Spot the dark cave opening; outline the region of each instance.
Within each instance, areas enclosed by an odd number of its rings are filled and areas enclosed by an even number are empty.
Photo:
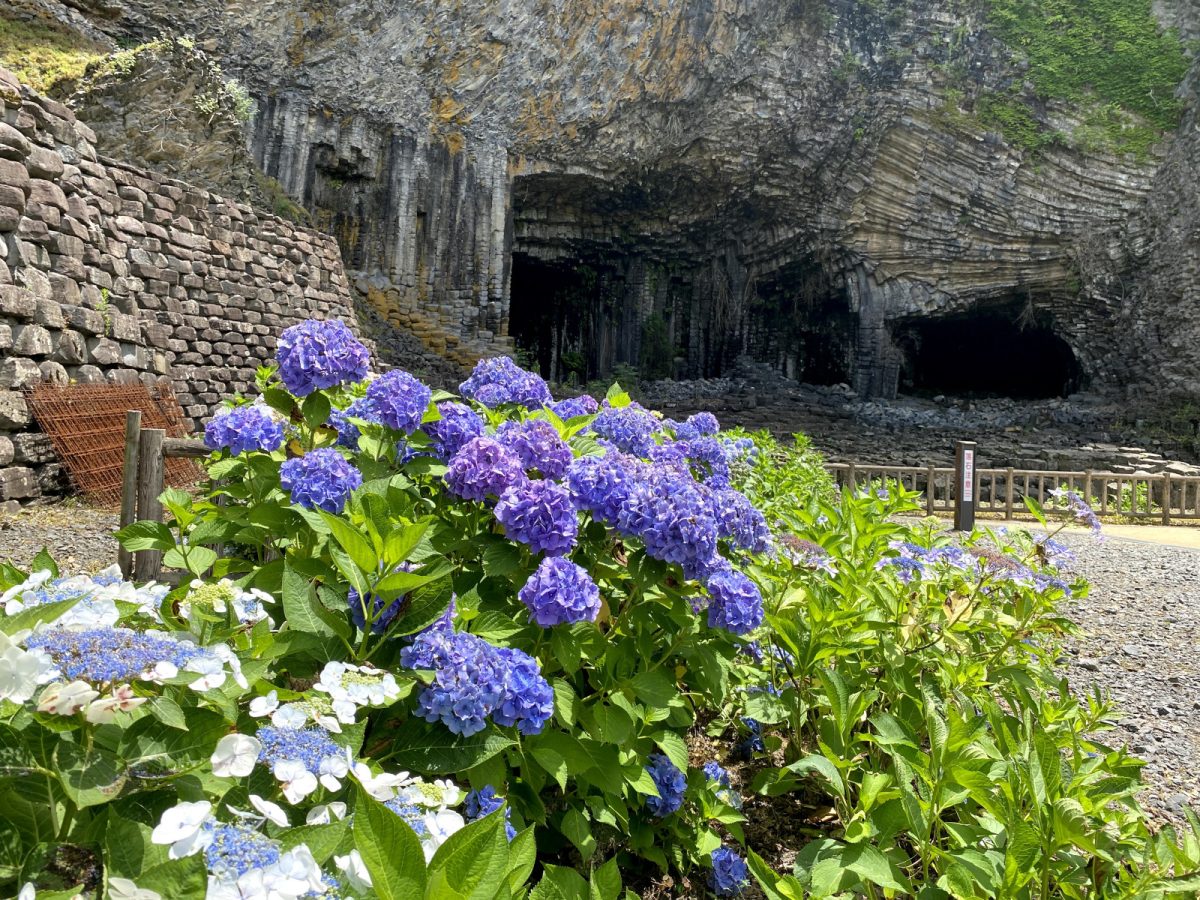
[[[905,321],[892,326],[892,339],[901,352],[900,393],[1026,399],[1062,398],[1083,388],[1083,373],[1069,345],[1046,322],[1023,315],[1020,305],[975,311],[959,316]]]
[[[844,287],[834,283],[824,268],[815,259],[805,258],[789,264],[761,279],[756,286],[757,301],[754,306],[754,355],[761,359],[771,360],[786,376],[807,384],[832,385],[850,382],[854,357],[858,318],[851,308]]]
[[[512,256],[509,333],[522,353],[526,355],[525,363],[553,381],[585,381],[597,375],[584,348],[588,314],[584,298],[594,290],[596,278],[594,270],[573,265],[567,261],[550,261],[515,251]]]

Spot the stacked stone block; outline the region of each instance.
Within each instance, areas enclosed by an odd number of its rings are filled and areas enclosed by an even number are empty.
[[[22,87],[12,74],[0,68],[0,504],[8,505],[64,491],[68,483],[46,436],[38,433],[22,390],[43,379],[58,383],[121,383],[170,381],[192,427],[198,427],[221,401],[234,393],[253,393],[256,369],[271,358],[282,329],[306,318],[342,318],[354,325],[352,303],[335,240],[177,181],[96,155],[94,134],[67,107]]]

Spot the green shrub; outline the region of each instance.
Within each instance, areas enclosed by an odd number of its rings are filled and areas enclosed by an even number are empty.
[[[1063,581],[1053,566],[1068,555],[1053,539],[1034,541],[1023,533],[977,532],[958,544],[931,524],[907,526],[892,517],[917,514],[916,497],[892,488],[810,503],[792,515],[793,536],[780,558],[761,561],[754,575],[766,588],[769,647],[763,650],[768,690],[747,697],[740,711],[761,723],[765,751],[781,753],[783,766],[768,765],[753,778],[752,791],[769,795],[798,791],[826,795],[837,819],[827,833],[798,848],[794,870],[781,877],[753,853],[750,866],[770,899],[861,895],[977,898],[1193,896],[1200,883],[1200,821],[1181,839],[1168,828],[1153,836],[1136,799],[1142,762],[1094,737],[1105,729],[1113,711],[1099,693],[1077,700],[1059,671],[1061,638],[1073,627],[1056,609],[1064,596],[1085,596],[1086,583]]]

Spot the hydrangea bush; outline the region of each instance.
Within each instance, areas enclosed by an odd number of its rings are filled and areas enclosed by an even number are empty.
[[[507,359],[482,360],[454,397],[397,370],[370,379],[368,353],[341,322],[305,322],[282,335],[277,365],[260,372],[260,399],[235,403],[207,426],[209,481],[197,496],[165,492],[171,525],[139,522],[120,533],[128,550],[160,550],[181,586],[126,584],[115,571],[64,579],[43,554],[30,573],[0,569],[0,791],[8,813],[0,826],[0,890],[154,898],[625,898],[663,872],[715,897],[737,896],[754,880],[771,900],[831,895],[997,897],[1102,896],[1112,887],[1159,890],[1200,856],[1187,842],[1150,843],[1134,801],[1136,763],[1084,737],[1108,708],[1050,696],[1048,666],[1064,624],[1054,604],[1082,586],[1058,574],[1068,555],[1053,536],[982,535],[960,544],[892,519],[915,508],[901,492],[838,495],[807,453],[788,454],[767,437],[724,432],[710,413],[674,422],[639,406],[621,391],[555,401],[543,380]],[[793,873],[781,874],[744,846],[746,815],[779,794],[820,799],[837,823],[801,847]],[[706,731],[721,757],[695,753]],[[1033,832],[1019,823],[1052,806]],[[1071,775],[1047,762],[1063,750]]]

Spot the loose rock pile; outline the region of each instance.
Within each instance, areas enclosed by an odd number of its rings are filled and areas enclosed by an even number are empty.
[[[799,384],[780,375],[769,366],[742,359],[727,377],[680,382],[656,381],[641,385],[638,392],[648,403],[678,418],[706,408],[720,413],[723,422],[785,435],[803,431],[831,460],[901,465],[951,465],[955,440],[975,440],[980,444],[979,466],[1060,471],[1111,471],[1122,473],[1200,475],[1200,467],[1185,460],[1196,458],[1194,450],[1185,443],[1165,443],[1125,424],[1126,407],[1098,396],[1080,394],[1064,399],[1041,400],[934,398],[930,400],[906,397],[891,401],[861,399],[848,385],[816,386]]]

